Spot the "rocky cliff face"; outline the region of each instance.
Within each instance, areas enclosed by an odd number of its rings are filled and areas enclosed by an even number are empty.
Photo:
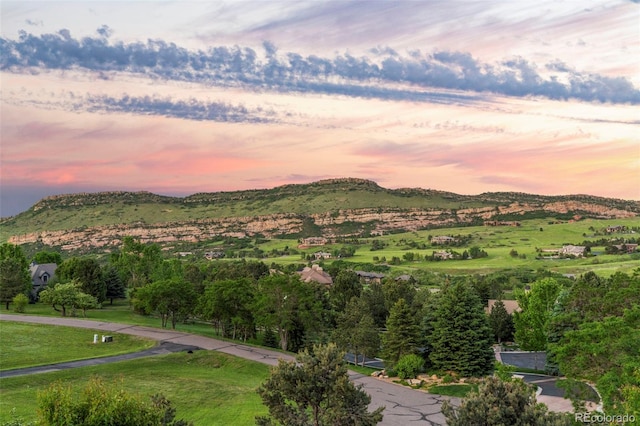
[[[132,236],[144,242],[164,244],[175,242],[199,242],[222,236],[249,237],[259,234],[269,238],[279,235],[293,235],[301,233],[306,221],[310,221],[322,230],[323,236],[331,238],[342,236],[356,236],[361,234],[365,226],[371,234],[380,234],[400,230],[412,231],[428,228],[463,225],[469,225],[505,215],[523,215],[534,212],[566,214],[570,213],[606,219],[636,217],[636,213],[592,203],[577,201],[544,203],[521,203],[517,202],[502,206],[452,210],[424,209],[352,209],[306,216],[295,214],[279,214],[248,217],[234,217],[170,223],[113,225],[62,231],[43,231],[9,237],[9,242],[15,244],[36,243],[68,250],[76,250],[84,248],[103,248],[118,247],[125,236]]]

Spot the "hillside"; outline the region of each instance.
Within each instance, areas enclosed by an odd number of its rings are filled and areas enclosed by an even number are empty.
[[[581,195],[547,196],[517,193],[487,193],[471,196],[419,188],[387,189],[367,180],[346,178],[320,181],[308,184],[282,186],[270,189],[196,194],[184,198],[163,196],[145,192],[110,192],[73,194],[49,197],[40,201],[27,211],[2,221],[0,229],[1,240],[19,244],[36,244],[70,250],[82,248],[107,248],[120,242],[123,236],[131,235],[150,242],[165,243],[184,241],[197,243],[222,236],[242,237],[260,235],[270,238],[282,236],[296,237],[319,236],[364,236],[385,233],[506,221],[510,222],[532,218],[552,218],[566,220],[576,217],[609,219],[634,217],[640,214],[640,202]]]

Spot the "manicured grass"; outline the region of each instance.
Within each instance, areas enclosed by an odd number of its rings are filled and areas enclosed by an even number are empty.
[[[472,391],[478,390],[478,385],[474,384],[451,384],[449,385],[438,385],[432,386],[428,388],[429,393],[462,398],[468,395]]]
[[[127,391],[145,396],[161,393],[170,400],[177,411],[177,417],[192,421],[197,425],[255,425],[255,415],[263,415],[267,412],[255,390],[268,376],[269,366],[211,351],[196,351],[192,354],[179,353],[101,365],[21,377],[0,379],[0,424],[11,420],[11,411],[14,407],[16,415],[28,421],[36,419],[37,394],[56,381],[61,381],[78,390],[83,389],[89,378],[95,374],[108,383],[118,380]]]
[[[577,274],[593,271],[602,276],[609,276],[618,271],[630,273],[638,266],[638,255],[601,255],[579,259],[565,259],[543,260],[536,259],[536,248],[558,248],[568,244],[579,245],[586,240],[638,237],[633,234],[594,235],[594,230],[600,231],[611,225],[625,225],[630,228],[640,226],[640,218],[629,219],[603,220],[589,219],[572,223],[553,223],[546,219],[524,220],[521,227],[495,227],[479,226],[436,229],[380,236],[373,238],[360,238],[354,256],[345,260],[351,262],[375,263],[374,256],[381,260],[384,256],[389,263],[394,256],[402,260],[401,265],[391,265],[392,270],[410,273],[414,270],[426,270],[449,274],[484,274],[506,269],[521,268],[536,270],[541,268],[560,273]],[[403,255],[408,252],[416,253],[423,257],[432,255],[432,252],[448,248],[441,246],[431,246],[429,237],[439,235],[469,235],[473,238],[466,247],[450,247],[460,253],[476,245],[488,253],[488,257],[468,260],[424,261],[404,262]],[[286,246],[296,247],[296,240],[273,240],[257,246],[268,252],[274,248],[282,249]],[[280,264],[304,263],[299,253],[294,255],[263,259],[268,263],[273,262]],[[312,247],[299,251],[309,254],[322,250],[330,252],[343,246],[345,244],[334,244],[321,247]],[[371,241],[375,239],[383,242],[387,245],[381,250],[371,251]],[[420,249],[409,247],[411,242],[425,244],[428,248]],[[509,254],[513,250],[526,258],[513,257]]]
[[[2,321],[0,325],[0,333],[2,341],[0,348],[0,370],[5,370],[42,365],[92,358],[108,356],[140,351],[154,346],[156,342],[151,340],[129,335],[109,333],[114,337],[114,342],[93,344],[93,334],[99,334],[99,343],[104,330],[99,331],[75,328]]]

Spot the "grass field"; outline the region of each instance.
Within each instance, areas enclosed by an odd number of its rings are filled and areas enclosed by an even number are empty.
[[[42,365],[135,352],[155,346],[156,342],[148,339],[122,334],[109,334],[114,336],[114,341],[108,344],[93,344],[93,335],[105,332],[78,328],[28,324],[24,323],[1,321],[0,326],[0,334],[2,341],[0,348],[0,370],[5,370]]]
[[[605,237],[593,233],[612,225],[625,225],[629,227],[640,227],[640,219],[600,220],[591,219],[570,223],[549,223],[551,220],[541,219],[523,221],[521,227],[491,227],[481,226],[438,229],[387,235],[373,238],[359,239],[355,255],[345,260],[352,262],[375,263],[374,256],[381,260],[384,256],[389,262],[394,256],[400,259],[408,252],[418,253],[422,258],[447,247],[430,245],[430,236],[447,235],[471,235],[471,242],[463,247],[450,248],[460,253],[475,245],[488,252],[488,257],[468,260],[428,261],[423,260],[411,262],[404,261],[390,268],[401,273],[410,273],[414,270],[423,270],[451,274],[483,274],[511,268],[524,268],[533,270],[544,269],[566,274],[580,274],[591,271],[607,277],[617,271],[630,272],[640,265],[640,254],[610,255],[605,254],[579,259],[566,259],[542,260],[536,259],[536,248],[559,248],[567,244],[579,245],[585,241],[593,241]],[[300,253],[311,254],[318,251],[331,251],[339,248],[346,244],[334,244],[326,246],[301,249],[298,253],[287,256],[263,259],[266,263],[274,262],[282,265],[304,263]],[[273,240],[257,246],[266,252],[297,246],[297,240]],[[371,251],[371,241],[375,239],[383,242],[387,245],[381,250]],[[613,234],[605,238],[630,237],[638,238],[637,234]],[[412,244],[425,244],[427,248],[421,249],[411,248]],[[512,257],[509,253],[513,250],[524,257]]]
[[[16,415],[26,420],[36,420],[37,393],[45,389],[52,383],[59,381],[71,386],[76,390],[81,390],[92,376],[97,375],[109,383],[118,380],[127,391],[145,396],[161,393],[170,400],[177,411],[177,416],[203,426],[224,425],[255,425],[255,415],[263,415],[267,412],[255,390],[268,376],[269,366],[210,351],[197,351],[192,354],[179,353],[101,365],[21,377],[0,379],[0,425],[11,420],[11,412],[14,408]]]

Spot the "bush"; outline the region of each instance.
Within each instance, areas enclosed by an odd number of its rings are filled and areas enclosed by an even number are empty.
[[[75,395],[70,386],[65,386],[58,382],[54,383],[46,390],[38,393],[38,408],[39,424],[43,426],[76,425],[158,426],[156,425],[185,426],[192,424],[183,420],[175,420],[175,411],[168,400],[161,395],[157,395],[146,401],[137,395],[130,394],[119,386],[105,384],[101,379],[94,377],[89,382],[79,397]]]
[[[27,305],[28,305],[29,301],[28,297],[24,294],[20,293],[13,298],[14,308],[13,306],[13,311],[17,313],[24,313]]]
[[[394,369],[397,373],[400,379],[409,379],[416,378],[418,374],[422,371],[424,364],[424,359],[417,355],[413,354],[409,354],[401,357],[398,361]]]

